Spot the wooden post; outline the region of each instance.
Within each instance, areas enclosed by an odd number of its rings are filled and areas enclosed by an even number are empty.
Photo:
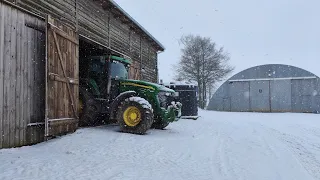
[[[48,116],[49,111],[48,100],[49,102],[48,95],[48,87],[49,89],[48,82],[48,65],[49,67],[48,58],[48,49],[49,45],[48,38],[48,27],[47,29],[49,18],[50,18],[49,15],[47,15],[45,21],[46,24],[45,33],[46,38],[45,43],[46,48],[45,49],[45,133],[44,138],[45,136],[45,141],[47,141],[48,135],[48,128],[49,130],[48,124],[48,120],[49,120]]]

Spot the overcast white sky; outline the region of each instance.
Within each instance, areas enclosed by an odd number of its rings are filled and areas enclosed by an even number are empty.
[[[297,66],[312,72],[320,77],[320,0],[238,0],[168,0],[115,0],[118,4],[165,46],[166,50],[159,55],[159,67],[160,79],[167,81],[172,80],[174,74],[172,69],[167,67],[179,62],[181,45],[179,46],[178,40],[182,35],[191,33],[197,35],[211,37],[219,46],[223,46],[231,55],[231,59],[230,64],[236,67],[234,74],[250,67],[263,64],[277,63]]]

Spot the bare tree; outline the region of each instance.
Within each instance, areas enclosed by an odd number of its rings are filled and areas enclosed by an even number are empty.
[[[180,61],[178,65],[176,65],[176,79],[181,79],[190,81],[194,81],[198,83],[199,93],[199,108],[205,108],[208,95],[211,96],[211,92],[213,87],[216,82],[220,81],[228,74],[233,71],[233,67],[232,67],[227,64],[229,60],[229,55],[225,52],[223,48],[217,48],[217,46],[210,38],[191,35],[183,36],[180,41],[184,47],[181,49],[182,53]]]

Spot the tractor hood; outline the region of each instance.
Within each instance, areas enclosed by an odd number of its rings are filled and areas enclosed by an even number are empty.
[[[175,91],[164,86],[159,84],[148,82],[147,81],[135,80],[126,79],[121,81],[121,85],[129,86],[133,86],[142,88],[149,89],[157,91],[161,91],[170,92],[174,93]]]

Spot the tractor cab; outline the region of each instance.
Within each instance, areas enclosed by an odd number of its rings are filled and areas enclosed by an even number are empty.
[[[116,86],[116,81],[119,81],[121,79],[128,79],[128,72],[131,63],[130,60],[116,56],[106,55],[104,56],[91,56],[86,59],[87,63],[85,68],[88,73],[85,73],[85,77],[81,77],[83,82],[82,86],[88,87],[89,92],[93,94],[96,98],[100,98],[107,99],[113,96],[109,95],[114,93],[113,98],[118,92],[113,93],[111,88]]]

